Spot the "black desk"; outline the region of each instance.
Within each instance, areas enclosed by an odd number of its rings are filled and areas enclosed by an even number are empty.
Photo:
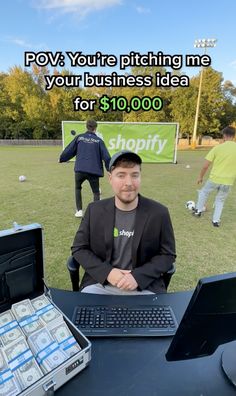
[[[88,396],[195,396],[225,396],[236,395],[236,390],[227,380],[221,368],[221,355],[224,346],[219,347],[212,356],[192,360],[175,362],[167,362],[165,357],[171,338],[156,338],[96,338],[91,338],[92,346],[92,359],[88,367],[57,391],[56,396],[66,395],[71,396],[79,395]],[[66,291],[55,289],[51,289],[53,300],[64,313],[71,319],[74,307],[78,302],[85,303],[92,303],[102,296]],[[171,305],[179,322],[191,296],[191,292],[176,292],[156,296],[128,297],[138,299],[141,305],[150,302]],[[110,298],[117,298],[112,296],[104,296]]]

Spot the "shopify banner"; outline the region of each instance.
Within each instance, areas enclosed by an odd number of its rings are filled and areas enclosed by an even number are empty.
[[[158,162],[165,163],[171,162],[176,163],[176,155],[178,132],[178,123],[124,123],[98,122],[98,126],[96,134],[103,139],[110,154],[111,155],[121,150],[130,150],[135,152],[141,156],[143,162],[156,163]],[[86,132],[86,123],[77,121],[62,121],[62,128],[63,150],[78,134]]]

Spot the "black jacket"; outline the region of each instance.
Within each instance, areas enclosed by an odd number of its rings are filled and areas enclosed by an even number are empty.
[[[138,284],[139,290],[147,289],[156,293],[165,291],[165,287],[162,275],[171,268],[176,256],[175,251],[175,240],[171,221],[168,210],[166,207],[159,203],[139,195],[139,200],[137,208],[132,249],[132,264],[133,268],[132,273]],[[114,198],[109,198],[89,204],[84,217],[76,234],[72,248],[72,254],[76,261],[81,264],[85,271],[80,288],[96,283],[106,284],[106,280],[109,273],[113,268],[110,263],[112,254],[113,242],[113,233],[115,214],[115,207]]]
[[[93,174],[102,177],[104,174],[102,161],[104,161],[108,172],[109,167],[110,157],[109,153],[102,139],[98,137],[95,133],[87,131],[83,134],[76,136],[68,146],[64,149],[59,158],[59,162],[66,162],[76,156],[75,164],[74,169],[75,172],[83,172]]]

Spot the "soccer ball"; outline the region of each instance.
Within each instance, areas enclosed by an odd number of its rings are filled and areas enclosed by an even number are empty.
[[[19,180],[20,182],[24,182],[26,179],[27,178],[23,175],[21,175],[20,177],[19,175]]]
[[[190,211],[195,209],[195,202],[190,200],[185,203],[185,207],[189,210],[190,210]]]

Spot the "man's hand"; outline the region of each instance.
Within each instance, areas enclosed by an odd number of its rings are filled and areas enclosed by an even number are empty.
[[[130,272],[123,275],[123,276],[116,285],[119,289],[132,291],[133,290],[137,289],[138,285],[135,279],[131,273]]]
[[[201,184],[203,182],[203,178],[208,169],[211,164],[211,161],[205,160],[204,164],[200,172],[200,174],[197,181],[197,184]]]
[[[117,268],[113,268],[110,272],[107,278],[107,280],[111,285],[116,286],[119,282],[125,275],[130,273],[130,270],[122,270]]]
[[[197,181],[197,184],[202,184],[203,180],[203,178],[199,177]]]

